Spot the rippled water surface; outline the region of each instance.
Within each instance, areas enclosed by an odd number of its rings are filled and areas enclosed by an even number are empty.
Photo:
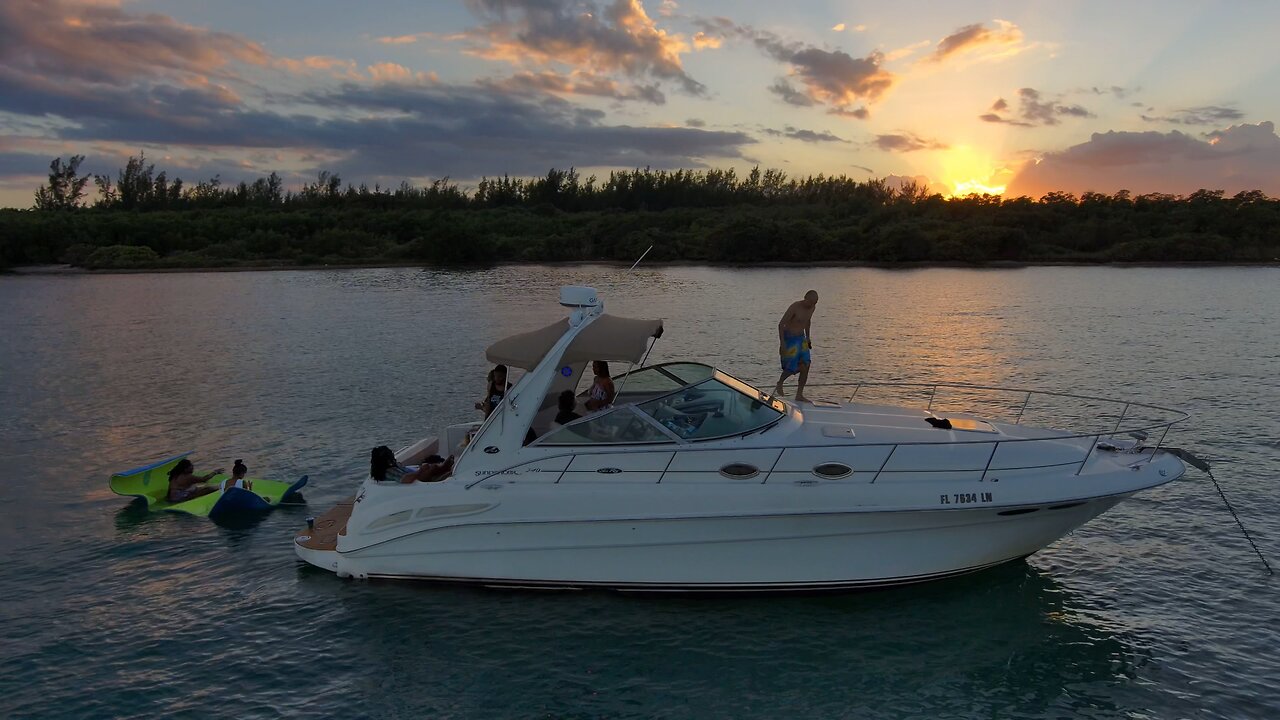
[[[755,380],[775,373],[777,316],[810,286],[822,295],[814,324],[816,381],[960,381],[1132,398],[1194,413],[1167,441],[1206,455],[1272,563],[1280,561],[1280,411],[1280,270],[1267,268],[934,270],[509,267],[480,272],[384,270],[137,275],[0,276],[0,717],[813,718],[997,717],[1280,718],[1280,598],[1205,478],[1196,472],[1120,506],[1025,562],[956,580],[866,594],[776,598],[653,598],[594,593],[541,594],[341,580],[296,562],[290,539],[302,522],[351,492],[375,443],[398,446],[475,415],[489,341],[555,320],[559,284],[595,284],[614,313],[667,319],[653,359],[699,358]],[[284,478],[311,475],[305,503],[238,527],[139,509],[106,488],[109,473],[188,449],[206,470],[243,456],[256,475]]]

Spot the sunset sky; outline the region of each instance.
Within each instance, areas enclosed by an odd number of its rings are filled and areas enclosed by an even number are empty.
[[[0,0],[0,206],[27,207],[53,156],[87,155],[87,170],[112,173],[141,150],[159,168],[190,182],[214,176],[233,182],[277,171],[295,186],[327,168],[349,182],[390,185],[449,176],[465,186],[486,175],[540,176],[553,166],[602,175],[615,168],[777,167],[792,175],[845,174],[854,177],[926,177],[942,193],[985,189],[1038,196],[1049,190],[1189,193],[1199,188],[1280,192],[1280,140],[1271,121],[1280,119],[1280,3],[1273,0],[1006,2],[730,2],[726,0],[369,0],[276,0],[256,3],[197,0]]]

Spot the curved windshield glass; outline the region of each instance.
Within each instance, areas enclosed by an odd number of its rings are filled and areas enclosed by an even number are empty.
[[[542,445],[578,445],[673,442],[672,438],[664,433],[651,422],[637,413],[632,405],[616,408],[594,415],[552,431],[536,442]]]
[[[666,393],[709,378],[715,374],[714,368],[703,364],[676,362],[646,367],[613,377],[614,385],[625,395]]]
[[[785,414],[785,406],[779,401],[769,398],[756,389],[728,378],[713,378],[676,392],[641,404],[637,407],[680,438],[691,440],[709,439],[751,432],[776,421]]]

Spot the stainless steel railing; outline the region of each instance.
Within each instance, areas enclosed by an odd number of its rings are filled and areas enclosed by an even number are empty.
[[[854,388],[846,402],[853,403],[864,388],[908,388],[922,391],[927,388],[930,394],[925,409],[930,412],[937,399],[939,390],[960,390],[970,393],[1001,393],[1023,397],[1012,424],[1019,425],[1034,397],[1051,397],[1114,405],[1120,409],[1115,424],[1108,429],[1068,432],[1039,437],[990,440],[985,439],[940,441],[936,440],[889,443],[851,443],[863,448],[890,447],[889,452],[872,479],[873,484],[884,472],[908,472],[885,469],[900,447],[951,445],[993,445],[982,472],[981,481],[986,481],[993,461],[1001,445],[1090,439],[1082,459],[1056,463],[997,468],[1001,471],[1076,466],[1075,476],[1082,471],[1102,438],[1124,433],[1137,437],[1140,442],[1159,430],[1161,438],[1152,449],[1147,461],[1153,460],[1172,426],[1188,419],[1190,415],[1184,411],[1148,403],[1053,391],[952,383],[858,382],[854,383],[809,383],[805,388]],[[493,476],[506,473],[537,462],[580,455],[601,455],[643,450],[653,447],[668,447],[670,443],[653,444],[629,444],[589,451],[564,452],[528,459],[498,470],[490,471],[466,484],[468,489]],[[738,438],[722,438],[704,443],[688,442],[679,444],[672,452],[725,452],[734,449],[725,442],[733,442]],[[1133,408],[1169,414],[1166,418],[1150,422],[1136,422],[1130,427],[1121,427]],[[751,445],[752,450],[779,450],[815,448],[831,448],[831,444],[779,445]],[[977,467],[941,470],[937,472],[975,472]],[[747,436],[759,433],[768,427],[751,432]],[[767,482],[771,469],[762,482]],[[962,414],[977,414],[963,410]]]

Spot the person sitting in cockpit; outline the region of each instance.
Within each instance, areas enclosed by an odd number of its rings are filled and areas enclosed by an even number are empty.
[[[558,396],[558,413],[554,419],[555,424],[560,426],[565,425],[581,418],[582,416],[576,412],[576,398],[572,390],[565,390]]]

